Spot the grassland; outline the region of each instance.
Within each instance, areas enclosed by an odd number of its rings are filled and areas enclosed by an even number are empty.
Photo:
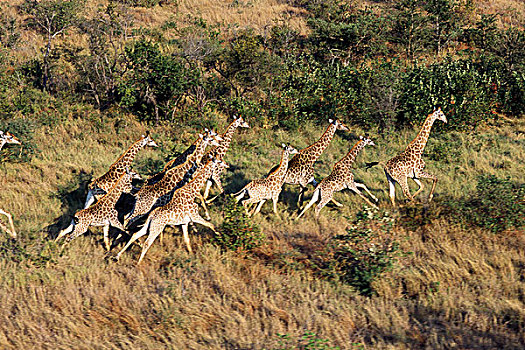
[[[430,185],[419,198],[419,202],[394,209],[389,205],[386,179],[380,166],[365,170],[365,162],[387,160],[405,148],[419,130],[407,129],[383,134],[374,129],[366,131],[378,146],[366,148],[357,158],[354,174],[379,198],[379,207],[396,220],[390,233],[405,254],[397,259],[393,267],[373,283],[375,295],[363,296],[355,288],[323,275],[318,266],[334,236],[346,233],[365,203],[347,190],[334,196],[344,207],[325,206],[318,221],[311,211],[295,222],[297,187],[285,186],[278,207],[280,217],[274,216],[268,202],[253,220],[266,236],[262,245],[250,253],[223,251],[214,243],[213,234],[199,225],[189,232],[194,254],[187,253],[178,227],[167,228],[163,241],[157,240],[140,266],[136,266],[141,247],[133,246],[118,263],[111,258],[124,244],[116,241],[110,253],[104,252],[101,229],[95,228],[63,248],[52,240],[83,205],[88,181],[103,174],[127,147],[148,130],[161,147],[140,151],[133,166],[143,176],[159,170],[174,151],[183,151],[206,125],[223,132],[229,122],[226,116],[216,112],[184,123],[162,123],[153,127],[116,108],[102,112],[79,101],[44,104],[40,106],[31,114],[40,121],[34,124],[22,114],[13,116],[31,132],[21,136],[25,146],[2,149],[0,159],[10,156],[10,161],[0,163],[0,207],[12,213],[20,237],[15,241],[0,233],[0,349],[425,349],[525,349],[525,237],[523,227],[510,228],[497,233],[460,219],[461,211],[451,211],[450,203],[461,203],[475,194],[479,176],[493,175],[523,185],[525,181],[525,119],[502,117],[468,132],[432,132],[425,153],[428,171],[440,177],[432,204],[426,201]],[[273,23],[283,20],[303,35],[308,30],[304,13],[291,2],[276,0],[240,1],[173,1],[152,8],[130,7],[135,27],[156,28],[169,19],[181,24],[196,15],[224,29],[251,27],[262,33]],[[319,138],[327,124],[304,123],[297,132],[255,126],[237,133],[225,160],[232,166],[222,177],[227,193],[235,192],[250,180],[264,176],[279,160],[283,141],[301,149]],[[334,163],[344,156],[364,131],[352,125],[349,132],[338,132],[316,166],[317,181],[329,174]],[[513,9],[521,7],[521,0],[477,1],[472,2],[481,13],[507,13],[499,25],[509,25],[510,19],[523,20]],[[21,44],[14,55],[20,62],[41,54],[42,36],[21,26]],[[224,197],[220,197],[210,206],[212,222],[219,228],[225,217]],[[74,31],[62,39],[85,45],[80,34]],[[99,5],[88,0],[84,15],[92,16]],[[359,6],[380,6],[377,1],[358,1]],[[10,14],[17,14],[15,7],[5,7]],[[28,160],[24,156],[29,148],[34,152]]]
[[[309,212],[303,220],[295,222],[295,188],[287,187],[279,207],[282,219],[275,218],[267,206],[255,220],[267,236],[263,246],[250,255],[223,252],[213,244],[210,233],[198,226],[191,236],[195,254],[185,253],[179,229],[171,229],[163,242],[156,242],[141,267],[134,266],[140,249],[134,248],[117,264],[104,253],[100,230],[94,229],[61,251],[49,239],[82,203],[88,178],[101,174],[125,148],[145,130],[145,126],[126,118],[119,122],[68,118],[57,124],[37,131],[34,138],[40,152],[28,163],[2,164],[2,190],[0,200],[4,208],[12,212],[21,237],[17,244],[3,237],[0,288],[4,299],[0,319],[0,345],[5,348],[108,348],[276,349],[283,345],[298,349],[303,334],[308,331],[340,348],[457,348],[472,349],[521,348],[525,342],[524,323],[524,238],[522,230],[508,230],[497,235],[475,227],[461,227],[444,216],[408,226],[399,211],[392,214],[399,220],[393,231],[404,251],[414,253],[401,259],[397,267],[376,283],[377,296],[362,297],[349,287],[316,276],[307,266],[312,256],[321,251],[333,235],[343,232],[363,203],[353,194],[341,193],[335,197],[346,205],[343,209],[325,207],[318,222]],[[469,134],[432,135],[428,147],[431,156],[440,145],[452,145],[445,159],[428,161],[429,171],[439,176],[435,203],[425,207],[435,214],[444,198],[458,198],[473,191],[479,174],[489,173],[523,183],[524,123],[519,121],[507,121]],[[321,134],[325,126],[309,125],[297,134],[254,128],[238,134],[226,159],[234,168],[225,177],[226,190],[234,191],[251,179],[265,173],[279,158],[278,142],[289,142],[303,148]],[[380,169],[362,170],[363,162],[387,158],[402,149],[418,130],[407,130],[395,135],[373,135],[378,147],[365,149],[358,159],[356,174],[380,199],[380,206],[390,210],[386,194],[386,182]],[[134,166],[144,174],[154,169],[173,148],[181,149],[194,138],[195,127],[161,126],[151,130],[161,149],[141,151]],[[350,148],[360,130],[352,129],[350,133],[338,133],[317,167],[318,179],[327,175],[332,164]],[[222,221],[221,200],[212,206],[212,221],[217,225]],[[224,129],[226,120],[220,117],[218,129]],[[288,335],[290,339],[279,338],[278,334]]]

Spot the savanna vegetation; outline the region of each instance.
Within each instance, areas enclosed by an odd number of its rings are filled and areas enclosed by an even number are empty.
[[[521,0],[284,1],[84,0],[13,0],[0,2],[0,129],[18,136],[23,145],[4,147],[0,153],[0,207],[13,215],[19,238],[0,237],[0,347],[10,349],[161,349],[521,349],[525,347],[525,118],[525,10]],[[146,130],[161,147],[140,151],[133,166],[142,176],[156,173],[172,157],[187,148],[205,127],[222,132],[234,115],[243,116],[252,127],[236,134],[225,159],[230,166],[222,178],[227,193],[234,193],[251,180],[264,176],[279,160],[281,142],[302,149],[320,138],[329,118],[342,120],[351,131],[339,131],[316,165],[316,181],[324,178],[361,135],[368,135],[378,146],[366,148],[356,159],[354,175],[379,198],[379,210],[366,207],[360,198],[346,191],[335,194],[344,207],[326,206],[317,220],[311,211],[296,222],[298,187],[286,186],[278,206],[280,217],[274,216],[268,204],[252,219],[225,194],[210,204],[211,220],[222,235],[218,236],[198,225],[190,232],[194,254],[187,253],[178,227],[167,228],[162,242],[156,242],[140,266],[135,266],[141,247],[132,247],[117,263],[111,258],[126,240],[115,241],[112,252],[105,253],[99,228],[63,247],[52,240],[84,203],[88,182],[102,174]],[[384,161],[399,153],[415,136],[424,118],[439,105],[449,121],[435,124],[424,154],[428,170],[439,178],[433,202],[427,202],[428,188],[414,202],[391,208],[385,176],[379,167],[366,170],[365,162]]]

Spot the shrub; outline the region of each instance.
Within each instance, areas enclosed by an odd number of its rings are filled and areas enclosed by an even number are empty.
[[[219,229],[220,234],[215,237],[215,243],[224,250],[243,251],[249,251],[261,245],[263,240],[266,237],[261,232],[259,227],[251,221],[245,212],[243,206],[238,204],[235,199],[228,196],[223,208],[223,214],[224,220]]]
[[[359,293],[367,296],[374,295],[373,282],[380,278],[385,272],[393,268],[398,257],[403,256],[400,246],[391,232],[394,222],[393,218],[389,216],[388,212],[380,212],[368,208],[356,214],[356,219],[351,227],[347,229],[347,233],[333,237],[329,250],[328,269],[324,270],[330,277],[354,287]]]
[[[511,182],[509,178],[501,179],[493,175],[479,176],[475,195],[471,197],[458,200],[450,201],[447,204],[454,217],[464,223],[471,224],[488,229],[495,233],[511,228],[517,228],[525,225],[525,184],[518,184]]]

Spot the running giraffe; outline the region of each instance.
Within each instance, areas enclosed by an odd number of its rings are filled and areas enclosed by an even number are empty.
[[[367,138],[360,137],[360,139],[344,157],[334,165],[332,172],[317,186],[310,201],[298,216],[296,220],[300,218],[306,211],[318,201],[320,201],[314,211],[317,218],[320,211],[327,203],[331,201],[338,206],[343,206],[333,199],[334,192],[347,188],[350,189],[356,193],[368,203],[372,207],[377,208],[377,206],[368,200],[361,192],[358,188],[362,188],[377,202],[378,200],[368,189],[365,185],[354,181],[354,177],[351,168],[359,152],[367,145],[375,145],[373,141]]]
[[[187,157],[185,162],[172,168],[168,167],[167,171],[163,170],[161,180],[151,185],[144,185],[135,195],[136,201],[132,210],[127,216],[125,221],[128,228],[133,222],[149,212],[153,208],[159,206],[157,202],[161,201],[161,198],[165,196],[168,197],[171,192],[185,184],[189,179],[196,169],[201,160],[208,145],[218,146],[221,139],[218,135],[207,133],[203,135],[199,134],[198,140],[194,144],[197,148]],[[209,217],[204,201],[202,201],[208,217]]]
[[[314,186],[318,185],[314,178],[314,165],[323,152],[329,145],[337,130],[341,130],[348,131],[348,128],[342,123],[337,120],[329,119],[329,126],[319,140],[308,147],[301,150],[290,160],[287,173],[284,180],[284,184],[299,184],[301,187],[297,203],[298,207],[300,207],[302,203],[302,199],[307,186],[310,182]]]
[[[12,238],[17,238],[17,234],[16,232],[11,214],[1,209],[0,210],[0,215],[4,215],[7,217],[10,229],[0,221],[0,228],[7,232]],[[0,131],[0,150],[7,144],[14,144],[19,145],[21,144],[20,140],[15,137],[15,136],[8,132],[4,133],[3,131]]]
[[[116,256],[116,260],[119,260],[121,255],[139,238],[149,233],[149,235],[144,244],[142,250],[138,263],[140,263],[154,241],[163,231],[166,225],[182,225],[183,237],[187,248],[190,253],[192,252],[188,234],[188,223],[198,223],[209,228],[217,234],[213,225],[202,218],[198,212],[198,207],[194,200],[197,194],[211,174],[217,166],[222,166],[222,160],[214,159],[209,161],[200,170],[190,182],[175,191],[171,200],[167,205],[154,209],[149,215],[142,229],[134,234],[129,241],[124,247]]]
[[[88,207],[96,200],[96,196],[107,193],[123,175],[128,167],[130,168],[133,161],[137,153],[143,148],[147,146],[152,147],[158,147],[154,140],[148,134],[144,135],[137,141],[123,154],[118,158],[116,162],[111,165],[109,169],[105,174],[94,180],[89,184],[87,197],[85,203],[84,208]]]
[[[212,157],[222,161],[224,157],[230,146],[233,136],[238,127],[248,128],[250,127],[248,123],[244,121],[242,117],[234,118],[233,122],[228,126],[226,130],[222,136],[222,141],[220,145],[214,149],[207,152],[207,153],[204,157],[206,160]],[[207,181],[205,190],[203,196],[204,199],[207,199],[209,194],[210,188],[214,182],[218,188],[220,193],[224,193],[220,176],[226,167],[217,166],[213,173]],[[213,199],[208,201],[209,204]]]
[[[436,176],[423,171],[425,164],[422,155],[430,134],[433,124],[437,119],[447,123],[446,117],[441,110],[441,108],[437,108],[433,113],[429,114],[424,122],[420,131],[416,137],[407,147],[402,153],[392,158],[383,165],[389,186],[389,195],[393,206],[395,207],[395,182],[399,183],[406,198],[412,201],[422,191],[424,187],[423,183],[418,179],[422,178],[428,178],[433,180],[433,184],[429,196],[429,202],[432,200],[434,191],[438,180]],[[419,187],[412,197],[410,193],[408,182],[409,177],[413,179]],[[372,165],[378,164],[376,163],[369,163]]]
[[[124,231],[125,229],[118,219],[118,211],[114,208],[122,193],[129,193],[133,189],[132,182],[133,179],[142,179],[139,175],[127,168],[124,173],[113,187],[99,200],[91,206],[76,213],[69,226],[61,231],[55,240],[59,240],[67,234],[71,234],[65,239],[67,243],[88,231],[89,226],[103,226],[104,241],[106,250],[110,251],[109,234],[109,227],[112,226]]]
[[[283,150],[280,163],[274,171],[269,174],[266,178],[254,180],[248,184],[238,192],[233,195],[238,202],[246,195],[249,197],[241,202],[248,214],[248,207],[252,204],[257,204],[253,211],[248,215],[251,216],[257,214],[266,200],[272,199],[273,203],[273,210],[276,215],[279,215],[277,211],[277,204],[279,196],[282,190],[283,183],[288,169],[289,159],[290,156],[299,152],[293,147],[282,144]]]

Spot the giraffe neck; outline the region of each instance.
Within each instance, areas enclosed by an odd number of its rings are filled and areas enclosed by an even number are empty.
[[[431,114],[425,120],[421,129],[416,137],[407,147],[407,151],[411,151],[415,154],[421,156],[428,140],[432,126],[435,120]]]
[[[227,151],[228,150],[234,134],[237,128],[237,124],[236,126],[234,120],[228,127],[222,136],[222,140],[219,146],[215,148],[215,158],[221,160],[222,160]]]
[[[131,177],[129,174],[125,173],[113,187],[99,202],[109,204],[113,208],[123,192],[126,192],[129,186],[129,182],[131,181]]]
[[[344,158],[341,159],[340,163],[346,165],[344,166],[349,166],[353,164],[357,156],[361,150],[365,147],[365,143],[363,140],[359,140],[352,148],[347,154]]]
[[[125,153],[121,155],[117,161],[111,166],[113,168],[124,169],[129,166],[130,166],[134,159],[136,155],[145,145],[144,139],[140,139],[140,140],[134,143]]]
[[[318,141],[313,144],[303,151],[301,152],[304,156],[305,154],[309,156],[310,161],[314,161],[317,160],[330,143],[336,131],[336,127],[334,124],[330,124],[324,133]]]
[[[186,162],[199,163],[201,160],[205,152],[205,150],[209,142],[209,140],[205,140],[204,138],[200,138],[194,143],[195,147],[195,151],[187,157]]]
[[[185,193],[186,197],[193,198],[195,197],[197,193],[203,186],[206,181],[211,175],[213,171],[213,165],[214,163],[211,159],[195,176],[193,179],[180,189]]]
[[[280,180],[281,179],[285,177],[288,168],[289,156],[289,152],[285,149],[282,154],[281,160],[279,165],[276,170],[270,174],[269,174],[267,178],[275,178]]]

